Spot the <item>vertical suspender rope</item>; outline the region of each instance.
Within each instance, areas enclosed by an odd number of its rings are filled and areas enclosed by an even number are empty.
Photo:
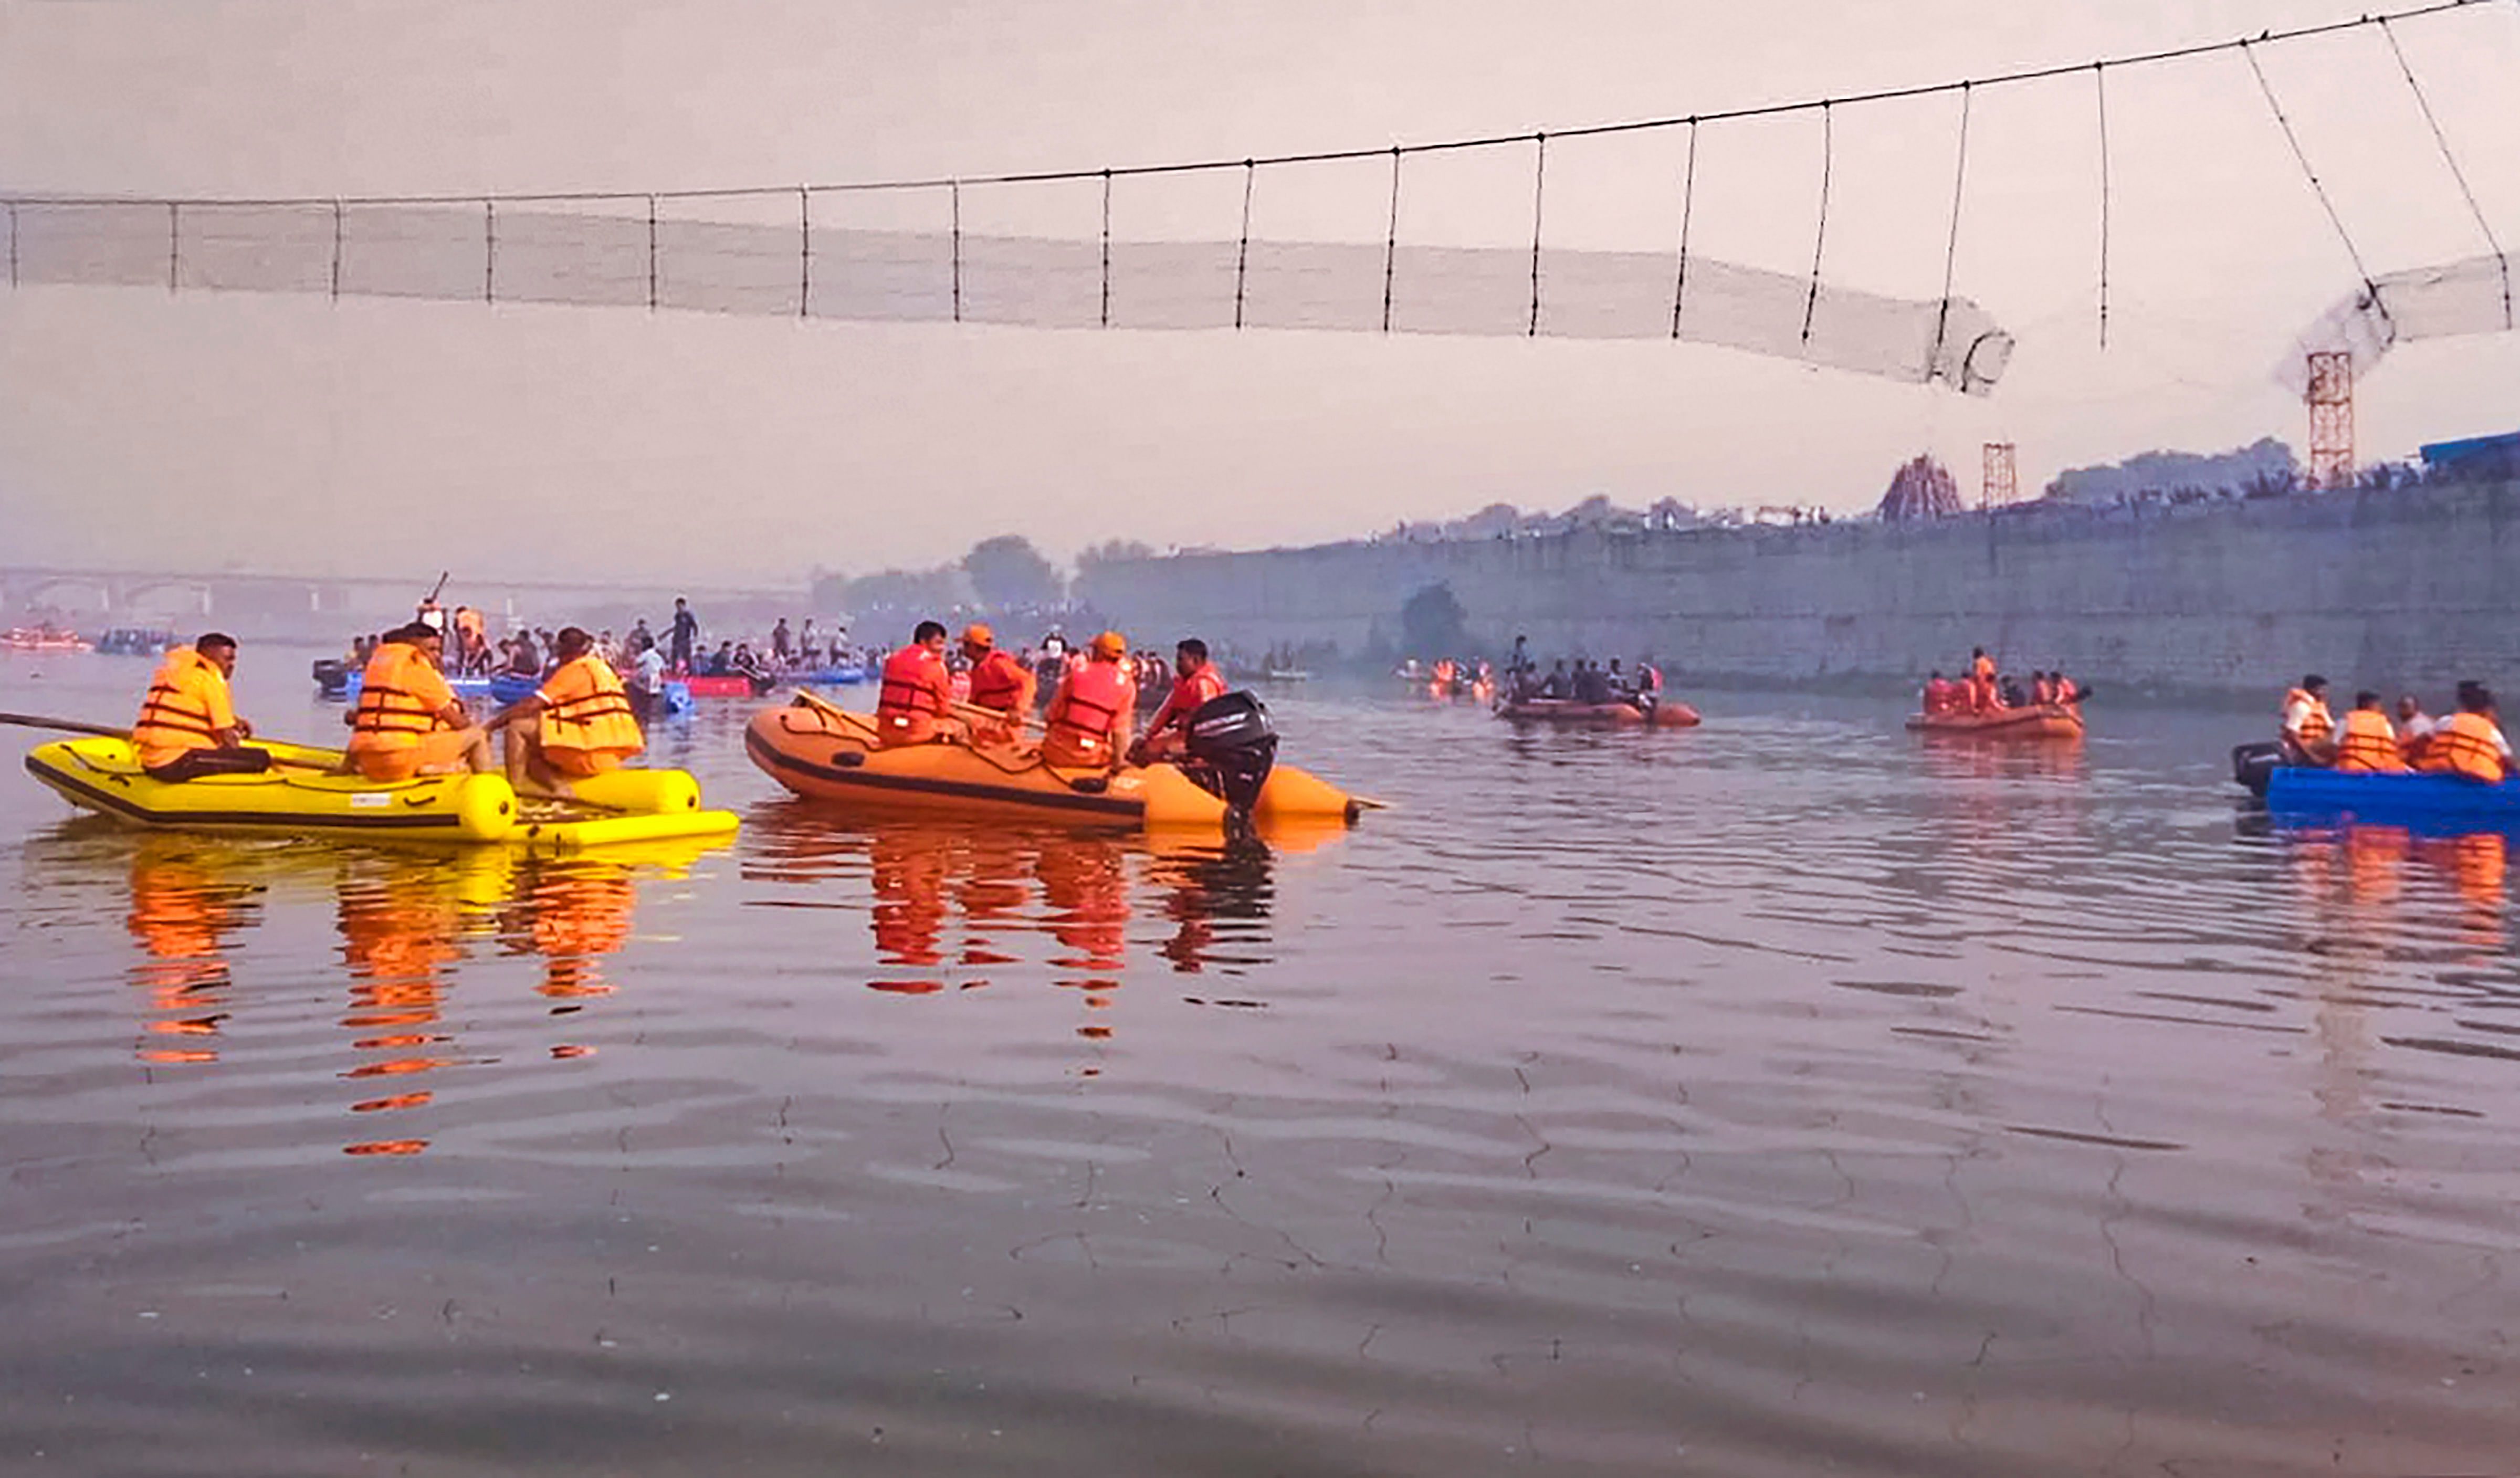
[[[2390,47],[2470,211],[2479,226],[2496,260],[2500,275],[2504,316],[2506,331],[2514,327],[2509,259],[2499,245],[2465,177],[2386,17],[2381,17],[2377,22]]]
[[[798,190],[800,236],[800,273],[798,317],[803,318],[810,316],[812,274],[811,194],[809,188],[799,185]]]
[[[337,198],[333,202],[333,227],[329,281],[330,298],[337,303],[340,295],[343,264],[344,209],[342,202]]]
[[[19,287],[20,279],[19,224],[20,218],[19,203],[13,200],[8,203],[10,284],[13,291]]]
[[[1807,346],[1811,338],[1820,285],[1829,193],[1833,143],[1831,103],[1824,99],[1821,105],[1823,135],[1822,176],[1813,267],[1801,336],[1802,343]]]
[[[647,197],[647,267],[648,306],[652,313],[659,307],[658,216],[657,198],[652,194]]]
[[[2098,347],[2105,352],[2108,340],[2110,217],[2110,178],[2104,74],[2102,64],[2094,63],[2093,69],[2097,129],[2099,179],[2098,307]]]
[[[484,205],[485,259],[484,272],[484,303],[495,302],[495,256],[496,250],[495,201],[485,199]]]
[[[960,180],[949,181],[951,211],[952,318],[958,325],[963,319],[963,286],[962,240],[960,201]]]
[[[1251,212],[1255,171],[1254,161],[1247,157],[1244,162],[1245,178],[1242,202],[1240,238],[1238,248],[1235,314],[1235,326],[1238,331],[1245,325],[1245,297]]]
[[[2256,57],[2253,42],[2241,41],[2238,48],[2248,63],[2291,150],[2364,287],[2368,301],[2394,336],[2395,327],[2379,289],[2369,273],[2325,190],[2313,169]]]
[[[1531,258],[1531,299],[1527,336],[1536,337],[1541,312],[1541,264],[1543,210],[1547,142],[1546,132],[1533,135],[1535,144],[1534,229]]]
[[[1102,173],[1101,326],[1106,329],[1110,326],[1111,267],[1111,170],[1106,167]]]
[[[1684,194],[1670,336],[1676,340],[1681,336],[1681,324],[1687,278],[1688,244],[1693,206],[1693,187],[1698,129],[1697,120],[1692,116],[1688,121],[1688,141],[1684,175]]]
[[[170,295],[178,291],[180,236],[179,215],[179,203],[170,201],[167,205],[168,225],[168,261],[167,286]]]
[[[1393,317],[1393,295],[1396,265],[1396,240],[1403,150],[1396,143],[1391,150],[1391,176],[1381,325],[1381,331],[1387,335],[1391,330]]]
[[[1962,204],[1971,98],[1971,84],[1964,80],[1959,88],[1960,105],[1954,193],[1947,245],[1946,269],[1933,344],[1922,379],[1928,382],[1936,377],[1946,339],[1956,268],[1957,244]]]

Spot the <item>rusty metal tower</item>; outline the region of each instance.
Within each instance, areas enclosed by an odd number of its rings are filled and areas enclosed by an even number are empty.
[[[2343,351],[2320,351],[2308,354],[2308,385],[2306,397],[2310,419],[2308,479],[2312,488],[2330,489],[2350,486],[2355,474],[2353,371],[2350,353]]]
[[[1982,512],[2014,503],[2017,496],[2015,444],[2008,442],[1983,444]]]

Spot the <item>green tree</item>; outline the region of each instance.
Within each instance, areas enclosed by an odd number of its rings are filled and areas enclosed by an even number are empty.
[[[963,560],[961,566],[982,605],[997,609],[1052,605],[1060,602],[1065,586],[1058,570],[1021,535],[995,536],[975,544]]]
[[[1440,582],[1421,588],[1403,605],[1400,617],[1406,649],[1412,654],[1429,658],[1457,653],[1466,648],[1466,612],[1446,583]]]

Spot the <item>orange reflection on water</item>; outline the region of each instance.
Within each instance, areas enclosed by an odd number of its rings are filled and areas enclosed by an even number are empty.
[[[259,885],[230,879],[199,846],[182,837],[142,837],[133,852],[129,880],[131,900],[125,925],[147,956],[131,969],[131,981],[146,993],[150,1014],[143,1024],[144,1041],[135,1051],[143,1061],[170,1064],[217,1061],[214,1040],[226,1016],[232,978],[226,955],[236,934],[255,921]]]

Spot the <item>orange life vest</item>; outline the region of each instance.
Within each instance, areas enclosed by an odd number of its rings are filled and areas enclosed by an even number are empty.
[[[940,655],[915,643],[895,651],[885,662],[881,673],[877,724],[882,744],[925,743],[937,736],[937,720],[947,714],[952,683]]]
[[[2070,704],[2078,700],[2080,696],[2079,691],[2071,679],[2060,675],[2055,681],[2055,691],[2054,701],[2060,704]]]
[[[353,717],[349,749],[354,752],[389,752],[418,747],[422,737],[446,726],[438,713],[448,699],[436,695],[447,691],[443,680],[416,645],[390,641],[380,646],[363,670],[361,694]]]
[[[1135,689],[1116,662],[1092,661],[1067,676],[1047,716],[1048,729],[1043,756],[1055,764],[1075,765],[1106,764],[1119,745],[1135,704]]]
[[[2385,714],[2375,710],[2358,709],[2346,713],[2339,734],[2334,769],[2344,772],[2364,773],[2398,773],[2408,770],[2393,727]]]
[[[2307,702],[2310,706],[2297,737],[2300,743],[2308,745],[2326,739],[2334,730],[2334,721],[2323,700],[2310,694],[2306,690],[2296,688],[2287,692],[2280,711],[2287,719],[2295,702]]]
[[[144,765],[163,765],[189,750],[217,747],[220,742],[217,731],[236,722],[226,699],[227,680],[215,664],[189,646],[171,649],[155,676],[130,738]]]
[[[2497,738],[2499,733],[2491,720],[2480,714],[2463,711],[2442,720],[2434,730],[2419,765],[2426,772],[2454,774],[2489,784],[2504,780],[2504,767]]]
[[[544,704],[539,722],[545,746],[625,757],[645,751],[646,743],[622,685],[612,667],[591,651],[562,665],[537,692]]]
[[[969,702],[1004,713],[1018,713],[1029,708],[1035,681],[1030,671],[1011,654],[1002,649],[992,649],[969,671]]]
[[[2057,701],[2054,688],[2043,674],[2035,679],[2032,686],[2032,697],[2034,704],[2044,706]]]
[[[1186,734],[1188,718],[1205,703],[1225,694],[1227,684],[1212,662],[1202,662],[1189,677],[1178,679],[1148,726],[1149,735],[1177,722]]]

